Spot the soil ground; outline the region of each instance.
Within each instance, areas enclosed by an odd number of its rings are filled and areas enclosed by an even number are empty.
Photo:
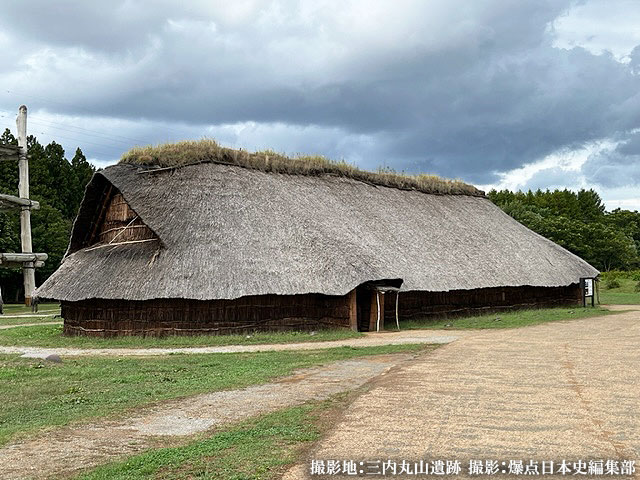
[[[393,374],[376,380],[374,386],[352,403],[333,432],[313,448],[312,459],[351,459],[364,462],[391,459],[414,461],[421,459],[439,459],[458,460],[465,466],[472,459],[490,459],[507,462],[512,459],[560,460],[621,459],[640,460],[640,309],[613,316],[547,324],[519,329],[493,331],[490,335],[469,335],[394,370]],[[286,480],[321,477],[307,477],[311,458],[288,472]],[[353,478],[345,475],[332,475],[326,478]]]
[[[372,334],[368,334],[363,338],[316,342],[270,344],[238,345],[203,347],[151,348],[75,348],[57,347],[53,348],[18,346],[0,346],[0,354],[20,354],[40,357],[49,355],[70,356],[142,356],[176,354],[239,353],[270,351],[314,350],[341,347],[365,347],[387,345],[420,344],[439,344],[448,343],[472,332],[466,331],[428,330],[423,331],[413,330],[405,331],[388,331]]]
[[[471,331],[412,331],[380,334],[354,340],[358,346],[422,342],[441,336],[449,344],[421,356],[395,355],[349,360],[307,370],[280,381],[239,390],[212,393],[164,403],[127,418],[59,429],[0,449],[0,478],[44,478],[51,475],[64,475],[163,444],[167,438],[180,439],[245,418],[357,388],[369,382],[361,395],[348,407],[331,432],[311,449],[311,457],[284,474],[285,480],[307,479],[310,459],[397,460],[441,459],[458,460],[465,466],[470,459],[537,460],[640,459],[640,308],[625,306],[611,309],[635,310],[617,315],[551,323],[515,329]],[[199,352],[256,351],[267,349],[317,349],[318,343],[312,344],[172,349],[155,349],[159,355],[184,350]],[[107,349],[102,355],[140,354],[141,349]],[[91,355],[97,352],[90,350],[64,351],[63,355]],[[349,346],[352,341],[328,342]],[[353,478],[333,474],[330,478]]]
[[[392,354],[352,359],[299,371],[296,375],[284,378],[276,382],[235,390],[215,392],[163,403],[153,407],[138,410],[138,414],[116,420],[104,421],[58,429],[42,433],[30,439],[0,448],[0,479],[36,479],[63,476],[125,456],[129,456],[152,447],[162,445],[228,424],[290,406],[304,403],[311,400],[324,400],[335,394],[357,389],[374,377],[381,377],[391,368],[399,363],[412,358],[413,354]]]

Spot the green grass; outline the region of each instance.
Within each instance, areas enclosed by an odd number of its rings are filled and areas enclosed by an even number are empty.
[[[34,314],[31,309],[31,307],[28,307],[22,304],[4,304],[3,307],[4,314],[9,315],[30,314]],[[60,308],[59,304],[55,303],[41,303],[38,307],[38,313],[60,313]]]
[[[45,316],[33,317],[29,315],[36,315],[40,314],[45,315],[49,315],[53,314],[58,315],[60,314],[60,308],[58,304],[52,303],[48,303],[44,304],[40,304],[37,313],[31,312],[31,307],[27,307],[21,304],[4,304],[3,309],[4,314],[0,316],[0,326],[5,325],[17,325],[27,323],[47,322],[56,321],[62,321],[62,318],[55,318],[51,316]],[[14,316],[16,315],[24,315],[24,318],[6,318],[6,316]]]
[[[207,392],[238,388],[266,382],[276,377],[290,374],[296,369],[355,357],[388,353],[417,351],[425,346],[418,345],[358,348],[343,347],[324,350],[228,354],[206,354],[172,355],[153,357],[91,357],[67,358],[60,364],[32,359],[21,358],[16,355],[0,355],[0,396],[2,403],[0,414],[0,444],[5,443],[16,435],[28,433],[49,426],[64,425],[70,422],[119,414],[131,408],[164,400]]]
[[[209,437],[195,441],[183,446],[151,450],[124,460],[105,465],[79,476],[81,480],[112,480],[173,479],[264,480],[277,478],[290,466],[300,460],[304,451],[328,429],[330,424],[322,419],[335,415],[333,411],[344,402],[339,398],[326,401],[289,408],[246,421]]]
[[[111,338],[80,337],[67,337],[62,335],[62,325],[40,325],[36,326],[0,330],[0,345],[11,346],[69,347],[88,348],[151,348],[242,345],[330,341],[361,337],[363,334],[348,329],[320,330],[314,333],[308,332],[261,332],[248,335],[231,335],[169,336],[164,338],[131,336]]]
[[[556,308],[521,310],[466,317],[443,319],[431,319],[404,321],[399,322],[401,329],[478,329],[501,328],[515,328],[556,321],[568,320],[613,314],[619,312],[611,312],[600,307],[590,308],[574,307],[576,308]]]
[[[54,322],[62,323],[62,318],[56,317],[41,317],[19,318],[4,318],[0,317],[0,326],[17,325],[36,324]]]
[[[635,286],[638,282],[631,279],[623,278],[616,278],[620,284],[620,288],[608,289],[604,288],[605,282],[600,282],[600,300],[601,304],[609,304],[613,305],[617,304],[622,305],[629,305],[640,304],[640,292],[635,292]]]
[[[484,192],[459,180],[448,180],[435,175],[421,174],[413,175],[396,172],[388,168],[382,168],[376,173],[360,169],[343,161],[333,161],[322,156],[302,155],[291,158],[273,151],[250,152],[223,147],[211,139],[206,138],[196,141],[183,141],[175,143],[168,143],[152,146],[135,147],[124,154],[119,163],[167,168],[210,162],[220,162],[268,172],[274,172],[303,175],[314,175],[331,174],[395,188],[418,190],[428,193],[453,194],[484,196]]]

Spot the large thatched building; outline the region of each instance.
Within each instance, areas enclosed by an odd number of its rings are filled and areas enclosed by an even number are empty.
[[[38,297],[61,300],[65,333],[90,335],[232,333],[263,329],[313,329],[332,326],[369,330],[401,318],[471,312],[523,306],[577,304],[581,297],[579,280],[599,273],[580,258],[515,222],[472,186],[425,176],[411,177],[389,174],[372,174],[319,159],[289,159],[273,154],[255,154],[219,148],[213,141],[133,150],[117,165],[96,173],[88,186],[73,229],[68,252],[60,268],[37,291]]]

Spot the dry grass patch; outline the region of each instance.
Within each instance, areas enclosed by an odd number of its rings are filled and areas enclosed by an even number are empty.
[[[389,169],[381,169],[377,172],[371,172],[360,169],[344,161],[334,161],[322,156],[308,156],[302,155],[292,158],[270,150],[251,153],[251,152],[223,147],[210,138],[197,141],[185,141],[154,146],[135,147],[122,156],[120,163],[162,168],[173,168],[202,163],[218,163],[234,165],[269,172],[312,176],[333,175],[345,177],[377,185],[409,190],[418,190],[426,193],[480,196],[484,196],[484,192],[459,180],[451,180],[432,175],[423,174],[413,175],[397,173]]]

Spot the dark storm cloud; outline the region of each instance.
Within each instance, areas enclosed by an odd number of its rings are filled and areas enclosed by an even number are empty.
[[[348,159],[358,155],[359,142],[339,142],[339,135],[363,135],[370,138],[367,165],[386,164],[405,171],[429,171],[481,183],[494,181],[496,172],[506,171],[541,158],[559,149],[576,148],[594,140],[619,136],[640,126],[640,78],[632,72],[638,69],[640,53],[633,54],[630,64],[621,64],[608,54],[597,56],[579,48],[564,50],[553,47],[551,23],[573,3],[568,1],[398,2],[395,9],[376,13],[369,1],[354,7],[349,1],[332,6],[314,1],[311,7],[296,3],[237,2],[224,8],[196,2],[178,6],[173,2],[111,2],[108,8],[97,2],[16,2],[4,7],[0,23],[9,36],[21,40],[33,52],[39,51],[38,64],[23,64],[23,90],[33,90],[44,98],[64,98],[64,104],[45,105],[49,110],[82,115],[89,111],[129,120],[179,122],[199,126],[243,122],[276,123],[297,127],[317,127],[318,135],[332,135],[329,141],[318,137],[316,144],[334,144],[329,152]]]

